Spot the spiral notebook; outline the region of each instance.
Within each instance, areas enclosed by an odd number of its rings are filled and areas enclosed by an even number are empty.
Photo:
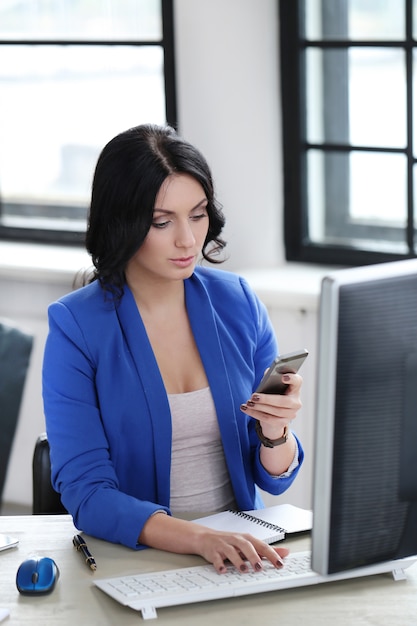
[[[193,520],[195,522],[216,530],[243,533],[249,533],[268,543],[274,543],[283,540],[287,534],[310,531],[312,527],[312,512],[289,504],[281,504],[260,509],[245,511],[225,511]]]

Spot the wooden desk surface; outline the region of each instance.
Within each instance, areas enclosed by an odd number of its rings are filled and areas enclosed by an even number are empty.
[[[136,552],[124,547],[86,537],[90,549],[96,560],[98,568],[95,573],[90,571],[71,543],[76,531],[69,516],[0,516],[0,532],[16,536],[19,540],[19,547],[0,552],[0,608],[10,609],[10,617],[4,624],[24,626],[36,623],[46,626],[76,625],[91,626],[119,626],[144,623],[140,613],[121,606],[92,585],[93,578],[199,564],[204,561],[198,557],[177,555],[150,549]],[[390,575],[382,575],[303,588],[223,600],[158,609],[158,619],[148,623],[188,626],[203,626],[223,623],[228,625],[297,626],[304,623],[310,626],[393,626],[410,626],[416,623],[417,607],[417,563],[407,570],[407,580],[394,582]],[[60,579],[51,595],[34,597],[23,596],[18,593],[15,582],[17,568],[24,559],[34,555],[49,556],[55,560],[60,570]],[[285,541],[292,550],[305,549],[307,539]]]

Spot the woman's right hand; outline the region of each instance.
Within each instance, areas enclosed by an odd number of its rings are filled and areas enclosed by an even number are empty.
[[[289,549],[282,547],[273,547],[249,534],[235,533],[214,530],[193,522],[172,517],[162,512],[158,512],[150,517],[145,524],[138,539],[138,543],[159,549],[181,554],[195,554],[199,555],[212,564],[219,573],[224,573],[226,569],[226,562],[230,562],[240,571],[245,572],[251,569],[258,571],[263,568],[263,561],[270,561],[274,567],[279,568],[283,567],[283,559],[288,555]]]
[[[284,563],[283,559],[288,555],[289,549],[282,547],[273,547],[249,534],[233,533],[221,531],[216,531],[200,526],[201,530],[200,535],[199,552],[207,561],[211,562],[218,572],[222,573],[226,571],[226,567],[225,563],[228,561],[234,565],[239,571],[244,572],[249,571],[251,567],[254,571],[260,571],[263,567],[262,560],[269,560],[275,568],[281,568]]]

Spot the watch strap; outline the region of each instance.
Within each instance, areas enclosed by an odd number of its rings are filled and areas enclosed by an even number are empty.
[[[261,424],[257,419],[255,429],[257,435],[261,443],[266,447],[271,448],[284,444],[288,439],[289,430],[287,424],[284,428],[283,434],[280,438],[276,439],[270,439],[263,434]]]

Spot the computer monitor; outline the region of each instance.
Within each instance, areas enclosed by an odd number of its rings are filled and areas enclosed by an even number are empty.
[[[329,574],[398,558],[417,554],[417,260],[414,259],[336,271],[325,277],[322,282],[319,315],[316,414],[313,492],[312,568],[321,574]]]

